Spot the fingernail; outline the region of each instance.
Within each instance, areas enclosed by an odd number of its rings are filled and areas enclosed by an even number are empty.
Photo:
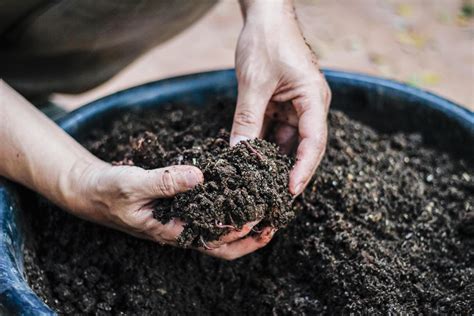
[[[297,186],[296,184],[295,191],[295,195],[298,195],[302,193],[304,187],[304,183],[302,182],[300,182]]]
[[[230,137],[230,146],[234,146],[238,144],[240,142],[245,140],[249,140],[249,138],[245,136],[239,135],[235,135]]]
[[[186,183],[188,188],[192,188],[196,186],[197,184],[201,182],[201,176],[199,175],[195,172],[190,170],[186,174]]]

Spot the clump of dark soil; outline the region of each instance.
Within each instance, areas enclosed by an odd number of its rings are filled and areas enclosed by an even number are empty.
[[[265,226],[277,228],[285,227],[295,215],[291,207],[292,197],[288,190],[289,174],[292,163],[290,158],[279,153],[277,147],[272,143],[259,139],[244,141],[231,148],[229,144],[229,133],[222,129],[215,131],[213,137],[200,137],[199,133],[204,130],[200,123],[191,123],[183,124],[183,110],[176,110],[169,113],[168,120],[162,121],[155,117],[135,125],[129,122],[141,122],[138,116],[123,118],[127,124],[122,125],[120,120],[114,125],[111,136],[101,136],[98,141],[93,141],[90,145],[94,152],[106,160],[110,160],[119,165],[134,165],[147,169],[163,167],[172,164],[196,165],[204,174],[204,183],[187,192],[179,194],[171,199],[158,200],[155,204],[154,216],[164,224],[173,218],[178,218],[186,223],[185,228],[177,241],[181,247],[207,247],[207,242],[216,240],[233,230],[241,230],[244,224],[255,221],[261,222],[253,229],[256,234]],[[166,128],[169,124],[184,131],[171,133]],[[120,141],[120,148],[110,151],[110,145]],[[151,121],[153,127],[147,126]],[[162,124],[164,129],[159,128]]]
[[[350,119],[340,112],[332,112],[329,117],[330,129],[327,153],[317,173],[303,195],[274,222],[269,218],[270,224],[284,223],[296,213],[296,218],[277,232],[272,242],[264,249],[233,262],[225,262],[188,250],[161,246],[79,220],[42,202],[31,206],[31,237],[24,255],[27,277],[33,289],[51,306],[61,313],[70,314],[205,314],[333,314],[348,313],[385,314],[389,313],[432,314],[472,314],[474,283],[474,238],[473,231],[474,173],[473,166],[448,154],[426,146],[419,134],[383,134]],[[229,129],[232,114],[229,108],[222,104],[200,111],[170,106],[160,113],[143,116],[133,114],[122,117],[106,131],[95,131],[85,145],[101,158],[117,163],[142,165],[152,168],[175,164],[194,164],[203,167],[199,153],[193,153],[200,146],[206,146],[211,139],[225,139],[222,128]],[[243,145],[234,149],[241,151],[239,157],[255,168],[269,168],[252,150]],[[257,141],[249,144],[267,160],[276,152],[271,145]],[[157,209],[158,217],[163,219],[165,203],[179,203],[179,199],[164,201]],[[184,205],[190,206],[198,195],[189,194],[182,197]],[[287,160],[278,158],[277,168],[287,168]],[[219,153],[226,156],[223,143],[214,145]],[[224,224],[232,223],[230,218],[219,217]],[[200,234],[213,234],[212,229]],[[160,142],[152,151],[153,143]]]
[[[229,135],[225,133],[223,137],[207,139],[200,147],[191,149],[195,155],[197,151],[196,165],[203,171],[205,182],[187,192],[179,194],[174,198],[167,201],[159,201],[154,211],[154,217],[164,223],[173,218],[178,218],[187,223],[177,242],[182,246],[199,246],[208,248],[206,242],[215,240],[232,230],[240,230],[245,223],[261,220],[253,231],[258,232],[260,227],[270,226],[276,228],[284,227],[295,216],[291,206],[292,197],[288,190],[289,172],[291,163],[290,159],[285,156],[278,154],[278,148],[269,142],[262,140],[243,141],[237,145],[231,148],[228,143]]]

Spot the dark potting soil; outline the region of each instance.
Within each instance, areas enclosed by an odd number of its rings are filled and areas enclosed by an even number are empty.
[[[183,150],[180,154],[183,158],[181,163],[190,164],[195,163],[203,172],[205,182],[197,186],[192,190],[178,195],[173,199],[157,201],[154,211],[154,217],[162,222],[166,223],[173,218],[178,218],[187,224],[178,239],[178,245],[185,247],[193,246],[208,248],[207,242],[216,240],[230,231],[242,229],[244,224],[258,220],[261,222],[252,230],[257,233],[263,228],[267,226],[278,228],[284,227],[295,215],[291,207],[292,196],[288,189],[289,173],[291,165],[291,160],[285,156],[279,154],[276,146],[266,141],[257,139],[249,141],[244,141],[231,148],[228,142],[229,136],[226,132],[216,138],[208,138],[201,144],[190,150]],[[160,146],[157,140],[149,144],[153,152]],[[149,168],[149,164],[142,163],[140,167]]]
[[[262,250],[232,262],[221,261],[193,251],[161,246],[77,219],[39,200],[29,213],[31,229],[25,253],[25,268],[30,285],[49,305],[64,314],[120,314],[124,315],[171,314],[302,314],[354,312],[381,314],[406,312],[415,313],[450,313],[471,314],[473,310],[474,276],[474,173],[473,166],[448,154],[425,146],[419,134],[383,134],[350,119],[340,112],[333,111],[329,116],[330,130],[326,155],[312,181],[302,196],[296,199],[292,207],[283,212],[282,225],[295,213],[296,217],[286,227],[279,230],[270,244]],[[102,159],[117,163],[142,165],[152,168],[181,163],[201,165],[203,151],[195,148],[207,145],[210,138],[225,139],[222,128],[229,129],[232,113],[223,104],[201,111],[168,106],[163,113],[144,115],[132,114],[122,117],[105,132],[95,131],[85,145]],[[244,145],[237,150],[256,168],[263,162]],[[250,143],[265,157],[273,157],[274,150],[268,143]],[[169,200],[157,207],[157,218],[164,218],[163,205],[178,202]],[[182,200],[185,206],[191,200],[198,199],[198,194],[187,194]],[[226,145],[218,140],[216,150],[224,156]],[[219,220],[229,224],[231,219],[216,211]],[[265,205],[278,202],[263,199]],[[286,198],[280,195],[284,207]],[[248,192],[255,200],[257,195]]]
[[[242,229],[244,224],[258,220],[261,222],[254,228],[255,233],[267,226],[278,228],[284,227],[295,215],[291,207],[292,197],[288,189],[289,176],[292,160],[286,156],[279,154],[278,149],[274,144],[259,139],[244,141],[231,148],[229,144],[229,134],[225,129],[209,130],[203,128],[201,119],[196,125],[197,118],[203,115],[196,112],[185,120],[182,109],[168,112],[168,116],[142,119],[137,116],[125,117],[126,125],[121,120],[115,124],[110,135],[104,135],[101,131],[97,136],[98,140],[92,140],[87,146],[102,159],[119,164],[135,165],[147,169],[163,167],[173,164],[185,164],[198,166],[203,173],[206,182],[185,193],[179,194],[174,198],[157,200],[154,209],[154,217],[165,224],[173,218],[180,218],[187,225],[177,241],[181,247],[207,247],[206,243],[217,239],[235,229]],[[109,144],[117,144],[118,140],[120,149],[115,153]]]

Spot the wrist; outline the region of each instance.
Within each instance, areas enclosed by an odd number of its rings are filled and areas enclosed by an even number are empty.
[[[295,17],[293,0],[274,0],[270,1],[254,0],[240,0],[240,3],[245,23],[256,20],[261,21],[278,20],[282,18],[290,18],[294,19]]]
[[[108,164],[95,157],[80,157],[71,166],[68,172],[64,172],[59,183],[60,199],[59,204],[66,209],[75,215],[90,220],[99,221],[101,217],[101,203],[98,199],[95,188],[97,187],[99,175],[103,173],[107,169],[112,167]]]

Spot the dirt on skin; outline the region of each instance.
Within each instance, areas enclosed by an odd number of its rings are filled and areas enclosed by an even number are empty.
[[[317,173],[304,193],[281,219],[284,223],[296,212],[296,217],[286,228],[280,229],[267,247],[236,261],[226,262],[189,250],[161,246],[77,219],[40,200],[30,207],[31,233],[25,253],[25,266],[30,286],[52,307],[64,314],[130,315],[175,314],[303,314],[366,313],[375,314],[400,313],[426,313],[469,314],[473,313],[474,273],[474,234],[473,230],[474,174],[473,166],[448,154],[425,146],[419,134],[383,134],[350,119],[342,113],[334,111],[329,115],[330,131],[327,152]],[[145,165],[151,168],[190,162],[202,166],[199,155],[185,154],[213,139],[222,139],[225,135],[221,128],[229,129],[231,122],[231,105],[218,104],[200,112],[169,106],[164,112],[143,116],[134,113],[121,118],[105,132],[96,131],[85,145],[99,157],[115,163]],[[252,166],[259,167],[262,161],[244,145],[236,149]],[[258,142],[250,144],[261,153],[271,158],[275,151],[272,146]],[[189,206],[198,195],[189,194],[181,201]],[[226,155],[226,145],[214,144],[219,155]],[[157,140],[157,150],[146,151],[152,143]],[[206,230],[205,234],[217,234],[221,231]],[[221,217],[224,224],[231,223],[230,218]],[[157,207],[159,218],[165,211]],[[275,159],[287,167],[286,160]],[[170,199],[164,203],[179,203]],[[186,241],[196,240],[194,235]]]

